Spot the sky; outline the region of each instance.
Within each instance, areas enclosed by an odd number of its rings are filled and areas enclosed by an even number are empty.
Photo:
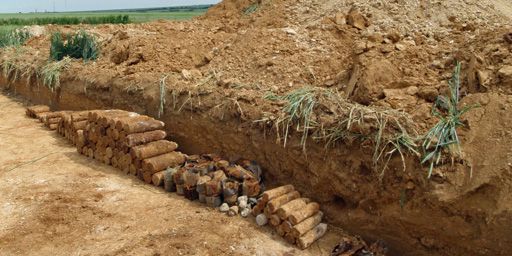
[[[55,5],[55,11],[61,12],[68,11],[104,10],[117,9],[143,8],[156,7],[162,7],[186,5],[207,4],[212,4],[220,2],[220,0],[0,0],[0,13],[33,12],[37,10],[38,12],[53,11]]]

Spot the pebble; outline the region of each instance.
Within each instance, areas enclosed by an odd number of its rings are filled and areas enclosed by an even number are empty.
[[[232,216],[236,216],[237,215],[239,210],[238,206],[233,206],[229,208],[229,210],[228,215],[232,217]]]
[[[229,210],[230,209],[228,204],[227,203],[223,203],[219,208],[219,211],[222,212],[228,212]]]
[[[250,208],[242,208],[241,212],[240,213],[241,216],[245,218],[249,216],[250,212]]]

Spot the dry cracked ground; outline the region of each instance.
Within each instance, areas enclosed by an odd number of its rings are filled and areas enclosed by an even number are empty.
[[[257,227],[253,220],[227,216],[200,204],[145,184],[135,178],[126,176],[112,168],[79,155],[72,146],[54,132],[48,130],[35,120],[25,117],[23,103],[0,93],[0,255],[213,255],[327,255],[339,236],[337,232],[331,230],[327,236],[306,251],[301,251],[289,245],[270,229]]]

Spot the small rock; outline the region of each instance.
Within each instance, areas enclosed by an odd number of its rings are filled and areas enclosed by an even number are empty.
[[[386,35],[386,39],[387,38],[393,42],[394,43],[400,42],[401,38],[400,34],[396,31],[392,31],[390,32]]]
[[[335,23],[338,25],[342,25],[346,24],[346,20],[345,15],[341,13],[337,13],[335,16]]]
[[[437,98],[439,94],[438,90],[434,87],[428,86],[424,87],[419,88],[418,93],[417,93],[419,97],[425,100],[430,102],[434,102]]]
[[[404,51],[406,48],[406,46],[402,44],[398,43],[396,44],[395,45],[395,49],[399,50],[400,51]]]
[[[498,72],[498,76],[503,80],[507,81],[512,80],[512,66],[510,66],[506,65],[508,66],[503,66]]]
[[[367,21],[365,17],[358,11],[354,9],[352,10],[351,10],[347,16],[347,24],[352,26],[360,30],[361,30],[365,29],[367,25]]]
[[[422,237],[420,240],[421,244],[427,248],[431,249],[432,248],[434,247],[435,243],[434,239],[425,237]]]
[[[228,215],[232,217],[232,216],[236,216],[237,215],[239,211],[239,207],[235,205],[235,206],[230,207],[228,213]]]
[[[380,49],[381,52],[384,53],[389,53],[393,51],[393,46],[391,45],[383,45]]]
[[[245,218],[248,217],[251,211],[250,208],[242,208],[241,212],[240,213],[241,216]]]
[[[382,43],[384,39],[383,35],[380,33],[374,33],[368,36],[368,40],[371,42],[378,43]]]
[[[476,72],[478,81],[480,85],[484,87],[488,87],[490,79],[490,73],[488,71],[478,70]]]
[[[297,33],[294,29],[287,27],[288,28],[283,28],[283,31],[290,35],[296,35]]]
[[[431,63],[431,67],[438,69],[444,69],[445,65],[444,67],[443,61],[442,63],[440,60],[435,60]]]
[[[366,42],[360,41],[356,43],[355,48],[355,53],[358,54],[364,53],[367,49],[367,45]]]
[[[265,214],[260,214],[256,216],[256,222],[258,226],[263,226],[267,224],[268,223],[268,219]]]
[[[228,212],[230,209],[229,205],[227,203],[223,203],[219,208],[219,211],[222,212]]]
[[[415,95],[417,94],[419,90],[417,86],[410,86],[406,89],[406,93],[409,95]]]
[[[244,196],[237,197],[239,198],[237,200],[239,204],[242,202],[248,203],[246,202],[248,202],[248,197],[244,195]]]

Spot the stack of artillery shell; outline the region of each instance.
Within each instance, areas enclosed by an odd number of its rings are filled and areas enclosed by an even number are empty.
[[[259,199],[257,205],[253,208],[252,212],[256,217],[258,225],[264,225],[268,223],[272,226],[276,228],[278,234],[291,244],[296,244],[302,249],[306,249],[313,243],[322,237],[326,233],[327,225],[322,223],[323,214],[318,203],[312,202],[307,198],[302,198],[299,192],[295,191],[293,185],[286,185],[271,190],[265,191]]]
[[[65,112],[61,115],[61,119],[57,127],[57,132],[64,137],[71,141],[73,145],[82,148],[85,142],[84,140],[83,131],[87,125],[88,111],[78,111],[76,112]]]
[[[42,122],[45,126],[51,130],[57,130],[58,126],[62,119],[63,115],[64,115],[70,112],[67,111],[59,111],[55,112],[51,112],[39,113],[37,116],[40,122]]]
[[[71,133],[74,134],[74,129],[77,129],[75,139],[78,151],[83,154],[96,159],[119,169],[128,174],[136,175],[147,183],[153,183],[158,186],[164,183],[165,176],[163,171],[170,167],[174,167],[181,166],[185,160],[185,155],[179,152],[175,152],[178,146],[175,142],[165,140],[166,135],[165,131],[161,130],[164,126],[164,123],[150,117],[131,112],[120,110],[100,110],[88,112],[85,124],[81,133],[79,129],[82,125],[81,121],[68,124]]]
[[[49,106],[43,105],[35,105],[37,106],[32,106],[27,108],[26,111],[26,115],[29,117],[34,118],[38,118],[44,114],[50,112],[50,110]]]

